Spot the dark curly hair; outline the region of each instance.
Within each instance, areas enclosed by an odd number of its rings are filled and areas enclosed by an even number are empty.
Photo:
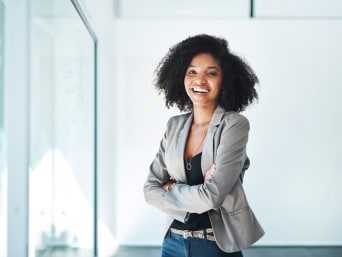
[[[223,107],[226,111],[232,111],[241,112],[258,97],[254,84],[258,83],[258,78],[250,66],[246,62],[236,55],[231,52],[228,47],[228,43],[225,39],[203,34],[189,37],[170,48],[168,52],[158,65],[154,73],[154,83],[160,94],[164,92],[167,109],[175,105],[182,111],[191,111],[193,107],[192,103],[185,90],[184,85],[184,81],[185,73],[191,61],[196,54],[205,53],[211,54],[214,58],[221,66],[223,75],[221,87],[222,89],[219,97],[218,104]]]

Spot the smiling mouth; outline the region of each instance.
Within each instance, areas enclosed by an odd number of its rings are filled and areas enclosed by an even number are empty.
[[[207,93],[210,91],[208,89],[198,88],[200,87],[195,87],[191,89],[193,90],[192,91],[195,93]]]

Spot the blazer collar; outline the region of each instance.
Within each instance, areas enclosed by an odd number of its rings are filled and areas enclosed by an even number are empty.
[[[219,106],[217,106],[212,117],[210,122],[209,127],[216,126],[218,126],[220,123],[222,119],[222,118],[226,111],[225,111],[223,107]],[[184,124],[183,129],[184,131],[188,132],[192,123],[194,115],[192,111],[186,120]]]
[[[226,111],[220,106],[219,106],[216,108],[210,123],[210,126],[215,126],[215,127],[219,125],[222,119],[222,118]]]

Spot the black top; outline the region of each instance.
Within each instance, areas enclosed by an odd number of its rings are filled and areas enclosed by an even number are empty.
[[[172,229],[173,228],[185,230],[198,230],[206,228],[211,228],[211,225],[209,217],[208,212],[204,212],[206,213],[198,214],[194,213],[190,214],[190,216],[186,224],[183,223],[177,220],[174,220],[171,225]],[[184,160],[184,164],[185,168],[187,181],[188,185],[197,185],[201,184],[205,181],[204,180],[201,167],[201,159],[202,153],[200,153],[188,160]],[[188,171],[186,168],[187,161],[191,163],[191,169]]]

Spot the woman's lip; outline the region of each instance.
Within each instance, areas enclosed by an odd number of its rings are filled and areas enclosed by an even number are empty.
[[[209,91],[209,89],[205,88],[198,87],[194,87],[190,89],[195,93],[208,93]]]

